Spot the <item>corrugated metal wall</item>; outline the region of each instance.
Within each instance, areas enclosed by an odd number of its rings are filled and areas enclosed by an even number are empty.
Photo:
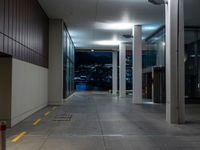
[[[48,42],[49,22],[48,18],[43,10],[40,6],[37,0],[0,0],[0,52],[2,52],[11,55],[15,58],[28,62],[44,67],[48,67]]]

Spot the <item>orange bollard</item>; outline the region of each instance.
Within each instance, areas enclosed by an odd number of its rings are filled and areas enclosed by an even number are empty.
[[[6,123],[4,122],[0,122],[0,150],[6,150]]]

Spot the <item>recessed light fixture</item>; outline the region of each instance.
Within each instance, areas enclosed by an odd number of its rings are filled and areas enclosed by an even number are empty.
[[[158,29],[159,26],[153,25],[149,25],[147,26],[143,26],[142,30],[145,31],[152,31]]]
[[[161,45],[166,46],[166,43],[164,42],[161,43],[163,44]]]
[[[128,30],[133,28],[134,24],[133,23],[125,22],[119,22],[117,23],[97,23],[96,22],[95,27],[99,29],[110,30]]]
[[[103,41],[98,41],[94,42],[95,44],[105,46],[116,46],[120,44],[120,41],[116,40],[101,40]]]

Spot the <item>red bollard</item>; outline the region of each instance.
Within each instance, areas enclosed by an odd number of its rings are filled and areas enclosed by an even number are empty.
[[[4,122],[0,122],[0,150],[6,150],[6,123]]]

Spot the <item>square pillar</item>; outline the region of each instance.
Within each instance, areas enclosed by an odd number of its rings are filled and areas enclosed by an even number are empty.
[[[126,97],[126,45],[125,43],[121,43],[119,46],[119,96],[122,97]]]
[[[133,49],[132,47],[133,51],[131,52],[133,52],[132,57],[133,55],[133,103],[137,104],[141,104],[143,103],[142,98],[142,27],[139,25],[135,25],[133,29],[133,43],[132,41]]]
[[[184,15],[183,0],[168,0],[165,6],[166,14],[166,119],[169,123],[180,124],[185,122],[185,100],[184,95],[185,97],[184,89],[185,91],[184,76],[185,75],[184,68]]]
[[[64,103],[63,94],[63,60],[64,40],[63,36],[64,30],[64,24],[63,20],[59,19],[50,19],[49,24],[49,60],[48,77],[49,83],[48,81],[49,90],[48,94],[49,100],[49,105],[61,105]]]
[[[117,95],[118,87],[118,51],[114,51],[113,53],[112,51],[112,93],[113,95]]]

